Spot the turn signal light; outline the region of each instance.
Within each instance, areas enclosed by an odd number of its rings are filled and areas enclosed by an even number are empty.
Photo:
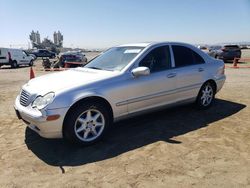
[[[51,115],[46,118],[47,121],[51,121],[59,119],[60,115]]]

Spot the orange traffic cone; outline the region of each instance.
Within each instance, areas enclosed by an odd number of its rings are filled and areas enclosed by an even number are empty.
[[[36,78],[35,77],[35,76],[32,66],[30,68],[30,79]]]
[[[234,58],[233,63],[233,68],[238,68],[237,63],[238,65],[238,59],[236,58]]]

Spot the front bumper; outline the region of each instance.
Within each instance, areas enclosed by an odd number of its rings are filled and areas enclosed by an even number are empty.
[[[62,138],[63,136],[62,131],[62,127],[64,119],[65,116],[68,110],[68,108],[51,109],[40,111],[31,107],[31,105],[25,107],[20,104],[19,96],[15,99],[15,103],[14,107],[17,115],[19,119],[22,119],[27,125],[30,128],[36,132],[41,136],[47,138]],[[47,117],[52,115],[59,115],[61,116],[57,119],[52,121],[47,121]]]

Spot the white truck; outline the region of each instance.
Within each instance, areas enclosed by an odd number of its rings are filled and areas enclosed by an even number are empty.
[[[34,58],[26,53],[26,52],[20,49],[4,48],[0,48],[0,67],[4,65],[10,65],[11,67],[12,68],[16,68],[20,66],[18,65],[25,65],[32,66]]]

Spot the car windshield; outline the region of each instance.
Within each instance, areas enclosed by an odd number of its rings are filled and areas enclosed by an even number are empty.
[[[25,51],[21,51],[23,52],[23,55],[29,56],[28,55]]]
[[[115,71],[120,71],[127,65],[142,51],[143,47],[115,47],[108,50],[91,61],[86,65],[83,67],[89,68],[102,70]]]

